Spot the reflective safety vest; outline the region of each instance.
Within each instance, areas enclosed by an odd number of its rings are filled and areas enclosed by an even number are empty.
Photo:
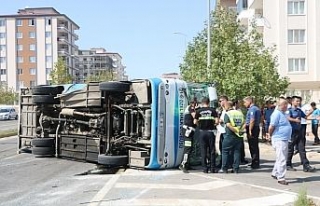
[[[242,112],[237,110],[231,110],[226,113],[228,115],[230,122],[231,126],[235,128],[237,132],[234,133],[237,135],[237,136],[242,138],[244,133],[242,128],[245,122],[244,116]]]

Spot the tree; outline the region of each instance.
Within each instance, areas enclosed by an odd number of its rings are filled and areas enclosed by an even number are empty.
[[[116,79],[112,71],[113,70],[102,70],[104,71],[99,71],[94,73],[94,74],[91,75],[86,78],[86,82],[91,82],[96,81],[100,82],[101,81],[112,81]]]
[[[17,95],[12,88],[10,89],[6,87],[8,86],[4,85],[0,85],[0,96],[1,96],[0,100],[0,104],[5,104],[10,105],[14,104],[15,100],[16,101],[18,96]]]
[[[66,62],[61,58],[59,58],[57,62],[56,62],[54,66],[54,70],[52,70],[50,74],[51,80],[51,84],[57,85],[60,84],[68,84],[72,83],[72,76],[70,75],[69,70],[66,65]]]
[[[228,95],[230,98],[239,99],[249,95],[254,96],[258,102],[262,102],[265,96],[277,97],[285,92],[289,84],[288,78],[281,78],[277,71],[277,57],[273,54],[274,48],[266,48],[263,44],[263,40],[262,35],[258,32],[254,23],[249,31],[238,22],[236,20],[236,15],[234,12],[221,8],[212,14],[211,23],[211,67],[207,68],[206,58],[207,52],[207,30],[203,29],[193,40],[188,46],[183,63],[179,65],[181,73],[184,80],[195,82],[203,82],[216,83],[218,93]]]

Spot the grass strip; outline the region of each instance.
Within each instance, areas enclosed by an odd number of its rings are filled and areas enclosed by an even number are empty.
[[[0,131],[0,138],[8,137],[12,136],[17,135],[17,129],[10,129],[12,130],[8,130]]]

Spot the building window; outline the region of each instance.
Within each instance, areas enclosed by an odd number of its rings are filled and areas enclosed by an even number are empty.
[[[288,14],[291,15],[301,15],[305,14],[305,1],[303,0],[292,0],[288,1]]]
[[[5,51],[6,49],[6,45],[0,45],[0,51]]]
[[[6,21],[4,20],[6,19],[0,19],[0,27],[3,26],[5,26]]]
[[[17,69],[17,74],[20,75],[23,73],[23,70],[20,68]]]
[[[0,57],[0,63],[5,63],[6,62],[6,58],[4,57]]]
[[[17,49],[18,51],[22,51],[23,49],[23,45],[17,45]]]
[[[50,75],[52,70],[51,68],[46,68],[46,75]]]
[[[288,61],[288,72],[304,72],[306,71],[305,64],[305,58],[289,58]]]
[[[29,27],[30,26],[34,26],[35,24],[35,20],[33,19],[29,19],[28,22]]]
[[[299,43],[302,44],[300,43],[305,43],[305,30],[288,30],[288,43],[291,44]]]
[[[52,56],[46,56],[46,63],[52,63]]]
[[[15,35],[17,35],[17,38],[23,38],[23,36],[22,32],[19,32]]]
[[[0,32],[0,40],[2,38],[6,38],[6,33],[2,32]]]
[[[45,32],[45,37],[47,38],[51,38],[51,32]]]
[[[23,88],[24,86],[24,81],[19,81],[18,84],[19,88]]]
[[[35,32],[29,32],[29,38],[35,38]]]
[[[51,25],[51,19],[50,18],[46,18],[46,25]]]
[[[1,69],[0,72],[1,75],[6,75],[6,69]]]
[[[36,81],[30,81],[30,87],[35,87],[36,85]]]
[[[248,7],[248,0],[243,0],[242,3],[242,5],[243,9],[247,9]]]
[[[18,63],[23,63],[24,60],[23,57],[19,56],[17,58]]]
[[[32,75],[36,75],[36,69],[34,68],[30,68],[29,70],[29,74]]]
[[[36,57],[34,56],[30,56],[29,58],[29,62],[32,63],[36,63]]]
[[[22,26],[23,24],[22,20],[21,19],[17,19],[16,22],[17,27],[18,26]]]
[[[29,47],[30,51],[35,51],[36,49],[36,48],[35,44],[30,44]]]
[[[52,47],[52,45],[50,44],[46,44],[45,48],[47,48],[45,49],[51,51]]]

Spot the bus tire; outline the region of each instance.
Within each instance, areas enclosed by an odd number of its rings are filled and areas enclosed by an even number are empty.
[[[60,102],[60,100],[51,95],[34,95],[33,97],[32,95],[33,103],[38,104],[59,104]]]
[[[34,147],[53,147],[55,146],[55,142],[53,138],[35,138],[31,140],[31,145]]]
[[[55,154],[55,148],[53,147],[33,147],[32,152],[33,155],[38,156],[54,156]]]
[[[33,95],[51,95],[56,96],[57,94],[61,94],[63,92],[64,88],[63,86],[50,86],[44,85],[42,86],[38,85],[40,86],[36,86],[31,89]]]
[[[104,165],[115,166],[126,166],[128,163],[128,157],[127,155],[115,156],[111,156],[102,154],[98,156],[98,164]]]
[[[115,92],[122,93],[130,91],[130,85],[129,83],[119,82],[101,82],[99,85],[100,91],[111,92]]]

